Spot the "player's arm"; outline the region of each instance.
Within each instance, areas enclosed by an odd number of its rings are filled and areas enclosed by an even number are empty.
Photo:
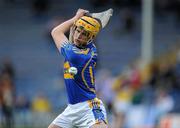
[[[65,34],[70,28],[76,20],[77,20],[81,17],[86,13],[89,11],[82,9],[78,9],[78,10],[75,16],[72,18],[64,22],[56,27],[52,30],[51,34],[58,49],[60,49],[62,45],[63,42],[68,42],[68,39],[65,35]]]

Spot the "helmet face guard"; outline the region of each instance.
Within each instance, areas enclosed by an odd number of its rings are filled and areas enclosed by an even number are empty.
[[[71,29],[71,36],[72,36],[73,36],[75,31],[77,30],[75,29],[79,29],[82,30],[84,35],[87,36],[87,40],[84,40],[88,42],[87,43],[93,40],[96,36],[100,30],[101,28],[101,24],[98,20],[91,17],[85,16],[84,16],[82,17],[76,21]],[[72,39],[71,40],[73,43]],[[70,37],[72,38],[73,38],[73,37]]]

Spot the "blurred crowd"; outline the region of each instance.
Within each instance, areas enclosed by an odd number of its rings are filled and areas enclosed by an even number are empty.
[[[3,62],[0,67],[0,126],[4,128],[13,128],[15,127],[15,123],[19,123],[25,125],[23,126],[29,125],[33,125],[31,124],[36,123],[35,120],[38,122],[39,120],[39,118],[46,118],[44,119],[49,118],[49,112],[51,112],[51,105],[47,97],[43,93],[43,92],[36,93],[32,101],[30,101],[29,97],[17,94],[16,91],[15,80],[16,82],[16,76],[15,69],[11,60],[9,59],[11,58],[5,58]],[[34,113],[36,114],[32,117],[28,116],[31,115],[28,113]],[[17,122],[17,118],[19,118],[20,122]]]
[[[107,107],[108,112],[112,114],[112,116],[110,119],[112,128],[153,128],[160,125],[161,119],[165,116],[170,113],[180,113],[180,106],[179,102],[180,94],[180,61],[179,59],[180,55],[180,51],[176,48],[171,51],[156,58],[154,60],[151,64],[147,65],[143,68],[140,66],[140,62],[136,61],[124,68],[124,70],[117,76],[112,76],[110,71],[104,70],[100,71],[97,77],[97,87],[98,95],[105,103]]]
[[[15,74],[14,68],[13,68],[11,63],[9,59],[6,59],[2,65],[1,71],[0,74],[0,107],[2,111],[1,111],[3,116],[2,117],[2,121],[0,122],[4,123],[1,125],[8,127],[12,127],[13,123],[13,110],[15,94],[15,88],[14,84]]]

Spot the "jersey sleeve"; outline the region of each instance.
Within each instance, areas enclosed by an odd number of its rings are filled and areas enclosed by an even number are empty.
[[[73,54],[71,53],[72,51],[72,44],[68,42],[63,42],[65,43],[62,43],[60,50],[59,48],[60,53],[64,56],[65,59],[67,59],[69,54]]]

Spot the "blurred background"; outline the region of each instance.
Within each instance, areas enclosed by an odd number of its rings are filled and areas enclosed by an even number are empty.
[[[53,120],[58,115],[63,111],[67,104],[67,100],[63,77],[63,58],[59,53],[54,44],[50,35],[52,28],[75,15],[77,8],[83,8],[92,12],[99,12],[110,8],[114,8],[114,14],[107,27],[102,30],[96,40],[99,57],[96,75],[96,87],[98,97],[102,99],[107,109],[109,124],[112,128],[180,128],[180,28],[180,0],[91,0],[0,0],[0,128],[39,128],[47,127]]]

